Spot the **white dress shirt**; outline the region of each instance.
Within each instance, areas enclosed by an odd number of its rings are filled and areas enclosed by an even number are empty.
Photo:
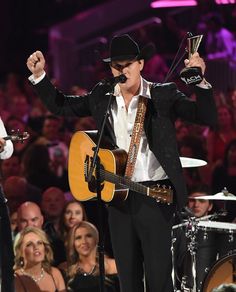
[[[5,147],[4,145],[4,149],[0,154],[0,159],[8,159],[12,154],[14,149],[13,146],[13,142],[12,144],[11,140],[7,140],[6,143]],[[7,133],[5,127],[1,118],[0,119],[0,137],[3,138],[7,136]]]
[[[112,117],[110,121],[113,125],[116,138],[116,143],[118,147],[123,149],[128,152],[130,143],[138,105],[139,96],[143,96],[146,98],[151,98],[150,93],[150,87],[151,83],[146,81],[145,79],[141,78],[141,84],[139,94],[133,97],[129,105],[128,110],[126,110],[125,103],[118,83],[115,87],[114,94],[116,99],[111,108]],[[137,158],[132,179],[134,181],[140,182],[145,181],[153,181],[160,180],[168,178],[165,172],[160,164],[157,160],[153,153],[149,148],[147,138],[144,129],[143,130],[141,136]]]

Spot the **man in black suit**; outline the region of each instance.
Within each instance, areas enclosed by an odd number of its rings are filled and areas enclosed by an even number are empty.
[[[145,62],[150,56],[153,47],[147,45],[140,50],[138,44],[127,34],[112,38],[110,49],[110,57],[102,61],[109,64],[112,73],[115,78],[124,73],[126,82],[117,84],[114,88],[113,99],[110,109],[110,114],[105,127],[105,134],[113,144],[128,151],[140,96],[147,102],[147,108],[135,165],[132,180],[150,186],[157,184],[170,186],[174,191],[174,201],[171,205],[161,203],[150,197],[131,191],[126,201],[118,205],[111,203],[108,208],[112,244],[117,265],[122,292],[142,292],[144,275],[148,292],[169,292],[173,291],[171,275],[171,230],[173,222],[173,214],[177,208],[182,208],[186,202],[186,190],[177,148],[174,123],[177,118],[212,126],[216,124],[216,114],[215,105],[210,84],[204,80],[194,88],[197,97],[196,102],[189,100],[184,94],[179,91],[174,83],[158,84],[153,84],[143,79],[141,73]],[[99,128],[100,127],[109,98],[108,92],[111,86],[99,82],[88,95],[74,97],[65,95],[56,89],[50,82],[44,71],[45,63],[44,55],[39,51],[35,51],[27,60],[27,66],[33,75],[29,78],[33,84],[38,94],[49,110],[56,115],[73,116],[93,116]],[[189,60],[185,60],[185,66],[196,66],[201,68],[203,75],[205,70],[205,63],[196,52]]]

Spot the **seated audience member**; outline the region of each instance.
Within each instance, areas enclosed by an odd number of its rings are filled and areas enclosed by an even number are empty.
[[[65,292],[66,290],[64,281],[62,276],[60,272],[57,268],[50,266],[53,259],[53,254],[45,233],[40,229],[35,227],[29,226],[24,229],[20,234],[20,236],[15,246],[15,264],[14,268],[15,272],[15,292],[21,292],[32,291]]]
[[[23,174],[26,178],[28,182],[34,185],[43,191],[44,191],[49,187],[53,186],[58,187],[63,189],[63,183],[50,168],[50,161],[49,154],[47,146],[38,144],[31,144],[24,154],[22,161],[23,169]]]
[[[71,230],[68,237],[68,243],[67,250],[68,260],[67,281],[67,285],[68,291],[88,291],[92,292],[99,291],[99,271],[98,252],[97,248],[99,237],[96,227],[92,224],[86,221],[82,221],[82,222],[74,226]],[[106,291],[119,291],[117,280],[117,271],[116,267],[115,260],[111,258],[105,256],[104,259],[105,279],[105,283]]]
[[[12,96],[11,97],[10,103],[9,105],[11,114],[16,117],[23,121],[23,122],[27,123],[29,115],[30,109],[30,105],[26,95],[22,93],[19,93]]]
[[[236,139],[233,139],[227,146],[224,153],[224,158],[222,163],[216,167],[212,174],[212,187],[213,193],[223,192],[222,191],[225,187],[231,193],[235,195],[236,195]],[[226,221],[232,222],[235,219],[236,215],[236,202],[234,201],[228,201],[230,202],[226,202],[226,208],[228,215],[227,213]]]
[[[20,157],[17,155],[13,154],[10,158],[1,161],[1,171],[2,181],[3,183],[6,179],[7,178],[11,176],[20,176],[21,172],[21,165]]]
[[[41,199],[41,194],[40,190],[36,187],[28,183],[26,179],[24,177],[18,176],[9,176],[4,182],[3,187],[6,197],[8,200],[8,205],[11,213],[17,210],[19,206],[23,203],[27,201],[31,201],[36,203],[40,203]]]
[[[67,238],[68,240],[68,235],[71,229],[75,225],[79,223],[84,220],[87,220],[87,216],[84,207],[81,202],[72,200],[73,201],[69,201],[65,204],[61,214],[60,220],[59,225],[60,223],[60,237],[63,242],[63,251],[64,255],[66,252],[65,250],[68,243]],[[62,271],[65,271],[67,266],[67,262],[65,261],[58,266]]]
[[[231,110],[228,106],[224,105],[222,105],[217,107],[218,121],[218,129],[212,130],[208,134],[207,141],[208,161],[212,167],[213,170],[218,165],[223,162],[224,154],[227,145],[233,140],[236,139],[236,131],[235,126],[233,122],[233,116]]]
[[[65,202],[64,192],[60,189],[55,187],[50,187],[42,194],[41,209],[45,218],[45,222],[43,228],[46,232],[52,242],[51,242],[54,255],[54,263],[56,266],[62,262],[66,260],[65,250],[64,243],[61,238],[60,227],[60,217],[62,213]]]
[[[69,232],[73,226],[81,222],[82,221],[87,220],[87,216],[84,207],[81,202],[72,200],[66,203],[62,211],[60,221],[60,230],[62,238],[65,241],[67,238]]]
[[[48,146],[50,159],[53,162],[56,155],[60,152],[62,156],[63,155],[65,162],[68,155],[68,146],[62,141],[61,140],[60,133],[60,129],[62,126],[62,122],[60,118],[56,116],[51,115],[47,116],[46,116],[43,122],[42,130],[42,134],[38,139],[39,144],[41,139],[46,144],[50,146],[49,148]]]
[[[18,208],[17,213],[17,223],[18,231],[20,231],[29,226],[36,227],[42,229],[43,224],[44,220],[40,207],[36,204],[32,202],[25,202]]]

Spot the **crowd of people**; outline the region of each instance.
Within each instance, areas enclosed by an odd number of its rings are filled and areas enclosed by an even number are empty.
[[[180,217],[174,216],[186,205],[192,213],[193,217],[200,218],[219,211],[222,206],[221,202],[213,202],[196,198],[200,195],[212,195],[226,188],[231,193],[236,195],[236,118],[235,87],[219,93],[205,79],[198,85],[186,89],[190,97],[179,91],[174,83],[152,85],[142,77],[142,72],[152,79],[156,73],[147,47],[143,49],[127,34],[112,38],[109,57],[103,60],[111,70],[114,77],[124,74],[127,79],[125,83],[116,85],[114,93],[117,102],[111,106],[108,126],[105,131],[111,142],[128,152],[136,111],[139,106],[138,96],[144,96],[147,100],[147,112],[140,136],[140,146],[134,171],[131,175],[132,180],[143,183],[146,187],[151,187],[155,184],[166,185],[173,190],[174,200],[170,205],[159,203],[152,199],[130,190],[128,199],[120,205],[112,204],[104,205],[105,255],[104,259],[106,291],[115,292],[142,292],[144,287],[151,292],[173,292],[171,273],[171,237],[172,225],[180,223]],[[75,200],[70,190],[67,165],[71,139],[75,131],[94,130],[100,126],[105,109],[107,87],[103,84],[96,85],[92,91],[73,86],[69,95],[65,95],[58,90],[50,80],[46,73],[44,56],[40,51],[36,51],[27,59],[27,66],[33,75],[29,79],[15,74],[9,74],[0,89],[1,114],[0,133],[1,184],[9,210],[15,258],[14,270],[16,291],[99,291],[99,273],[98,248],[99,238],[96,202],[82,202]],[[196,254],[196,284],[199,292],[208,272],[217,259],[233,252],[236,246],[236,237],[228,241],[228,233],[221,234],[200,230],[197,235],[198,248]],[[177,263],[175,268],[180,287],[187,276],[185,284],[192,288],[193,282],[192,274],[188,273],[192,264],[188,249],[189,243],[183,227],[177,229],[175,248]],[[197,168],[186,168],[181,170],[179,156],[206,160],[208,165]],[[236,223],[235,202],[227,202],[226,207],[227,215],[219,220]],[[184,63],[185,67],[198,66],[205,72],[205,62],[197,53]],[[3,139],[8,135],[13,135],[12,130],[19,135],[25,132],[29,132],[29,138],[22,143]],[[227,56],[214,53],[217,58],[228,58],[230,52],[227,43],[218,45],[222,50],[227,49]],[[208,24],[215,21],[218,25],[222,24],[214,15],[206,19]],[[207,59],[214,60],[214,54],[207,50]],[[166,64],[161,62],[164,76],[167,72]],[[213,37],[209,34],[206,42],[212,41]],[[160,58],[155,56],[154,61],[160,62]],[[220,287],[216,291],[228,291]],[[227,37],[231,39],[232,35],[227,33]]]

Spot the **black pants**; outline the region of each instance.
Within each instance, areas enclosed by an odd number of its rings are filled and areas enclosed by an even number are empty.
[[[173,287],[171,273],[172,266],[171,261],[171,230],[173,222],[173,218],[174,206],[165,204],[158,203],[152,198],[130,191],[128,198],[125,202],[118,206],[109,206],[109,222],[112,244],[120,281],[122,292],[144,292],[143,280],[145,275],[147,291],[152,292],[173,292]]]

